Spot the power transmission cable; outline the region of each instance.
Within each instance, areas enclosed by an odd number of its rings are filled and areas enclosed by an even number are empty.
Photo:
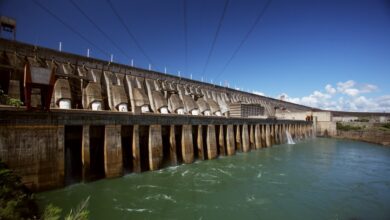
[[[224,66],[222,70],[215,78],[217,80],[221,74],[225,71],[228,66],[235,57],[237,54],[254,30],[256,26],[264,15],[270,4],[272,0],[269,0],[260,12],[256,18],[255,22],[252,25],[249,30],[244,37],[238,46],[234,51],[232,55]]]
[[[115,46],[117,50],[121,52],[127,59],[130,59],[130,55],[129,57],[126,52],[119,46],[115,43],[116,42],[98,26],[81,8],[76,4],[74,0],[70,0],[71,4],[89,21],[101,34]]]
[[[187,1],[185,0],[183,0],[183,12],[184,30],[184,42],[185,46],[184,50],[185,54],[185,72],[189,71],[188,70],[188,39],[187,22]]]
[[[94,43],[84,36],[79,32],[72,27],[72,26],[68,24],[63,20],[51,11],[50,9],[46,7],[36,0],[33,0],[33,2],[43,10],[45,11],[54,18],[66,27],[71,31],[77,35],[85,41],[91,45],[103,54],[105,55],[110,56],[110,53],[102,49]]]
[[[214,50],[215,45],[220,31],[224,18],[228,7],[229,3],[230,0],[225,0],[225,2],[222,14],[219,21],[216,32],[214,36],[212,44],[207,57],[205,65],[202,72],[202,75],[204,75],[208,66],[211,56]]]
[[[137,47],[140,51],[145,57],[149,62],[150,64],[154,64],[153,63],[151,59],[147,54],[138,41],[135,36],[130,30],[125,23],[123,19],[117,11],[114,6],[110,1],[111,0],[106,0],[112,10],[117,18],[124,27],[128,34],[134,42],[135,43]]]

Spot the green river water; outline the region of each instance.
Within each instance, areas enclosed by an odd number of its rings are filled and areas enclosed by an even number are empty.
[[[51,203],[60,207],[66,212],[90,195],[90,219],[352,219],[390,219],[390,148],[361,142],[321,138],[303,141],[294,145],[279,145],[246,153],[238,153],[234,156],[205,161],[197,161],[193,164],[166,168],[158,171],[127,175],[121,178],[100,180],[95,182],[77,184],[61,189],[38,194],[38,199],[42,206]]]

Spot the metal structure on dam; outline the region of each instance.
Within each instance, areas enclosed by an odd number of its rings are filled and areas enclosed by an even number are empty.
[[[295,138],[304,138],[313,135],[312,122],[296,120],[278,120],[275,116],[275,109],[292,112],[310,112],[311,108],[224,87],[137,68],[39,47],[18,42],[0,39],[0,87],[9,98],[19,99],[25,103],[20,108],[4,105],[0,106],[0,158],[21,176],[24,183],[30,188],[37,191],[60,187],[75,182],[104,178],[117,177],[129,172],[140,172],[183,163],[191,163],[195,160],[214,159],[221,155],[233,155],[237,152],[244,152],[287,142],[285,134],[288,130]]]

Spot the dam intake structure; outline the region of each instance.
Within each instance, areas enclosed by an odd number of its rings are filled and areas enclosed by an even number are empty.
[[[295,112],[312,110],[308,107],[193,80],[75,55],[1,39],[0,44],[0,86],[9,97],[23,101],[25,105],[19,108],[4,105],[0,106],[0,159],[21,176],[23,183],[33,190],[38,191],[61,187],[76,182],[117,177],[130,172],[137,173],[185,163],[192,163],[196,160],[210,160],[222,156],[231,156],[239,152],[246,152],[278,144],[287,143],[286,132],[290,133],[293,138],[301,139],[313,136],[312,122],[299,120],[278,120],[275,116],[276,109]]]

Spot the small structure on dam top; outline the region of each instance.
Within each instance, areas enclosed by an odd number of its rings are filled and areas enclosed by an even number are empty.
[[[8,98],[20,99],[26,105],[19,108],[4,105],[0,106],[0,158],[20,175],[27,186],[34,190],[44,190],[63,186],[75,182],[120,176],[128,172],[140,172],[183,163],[191,163],[195,160],[214,159],[221,155],[233,155],[237,152],[245,152],[287,142],[285,135],[287,130],[294,138],[305,138],[313,135],[312,122],[303,120],[279,120],[275,117],[276,109],[283,109],[290,112],[305,112],[313,110],[308,107],[193,80],[75,55],[2,39],[0,43],[0,86]]]

